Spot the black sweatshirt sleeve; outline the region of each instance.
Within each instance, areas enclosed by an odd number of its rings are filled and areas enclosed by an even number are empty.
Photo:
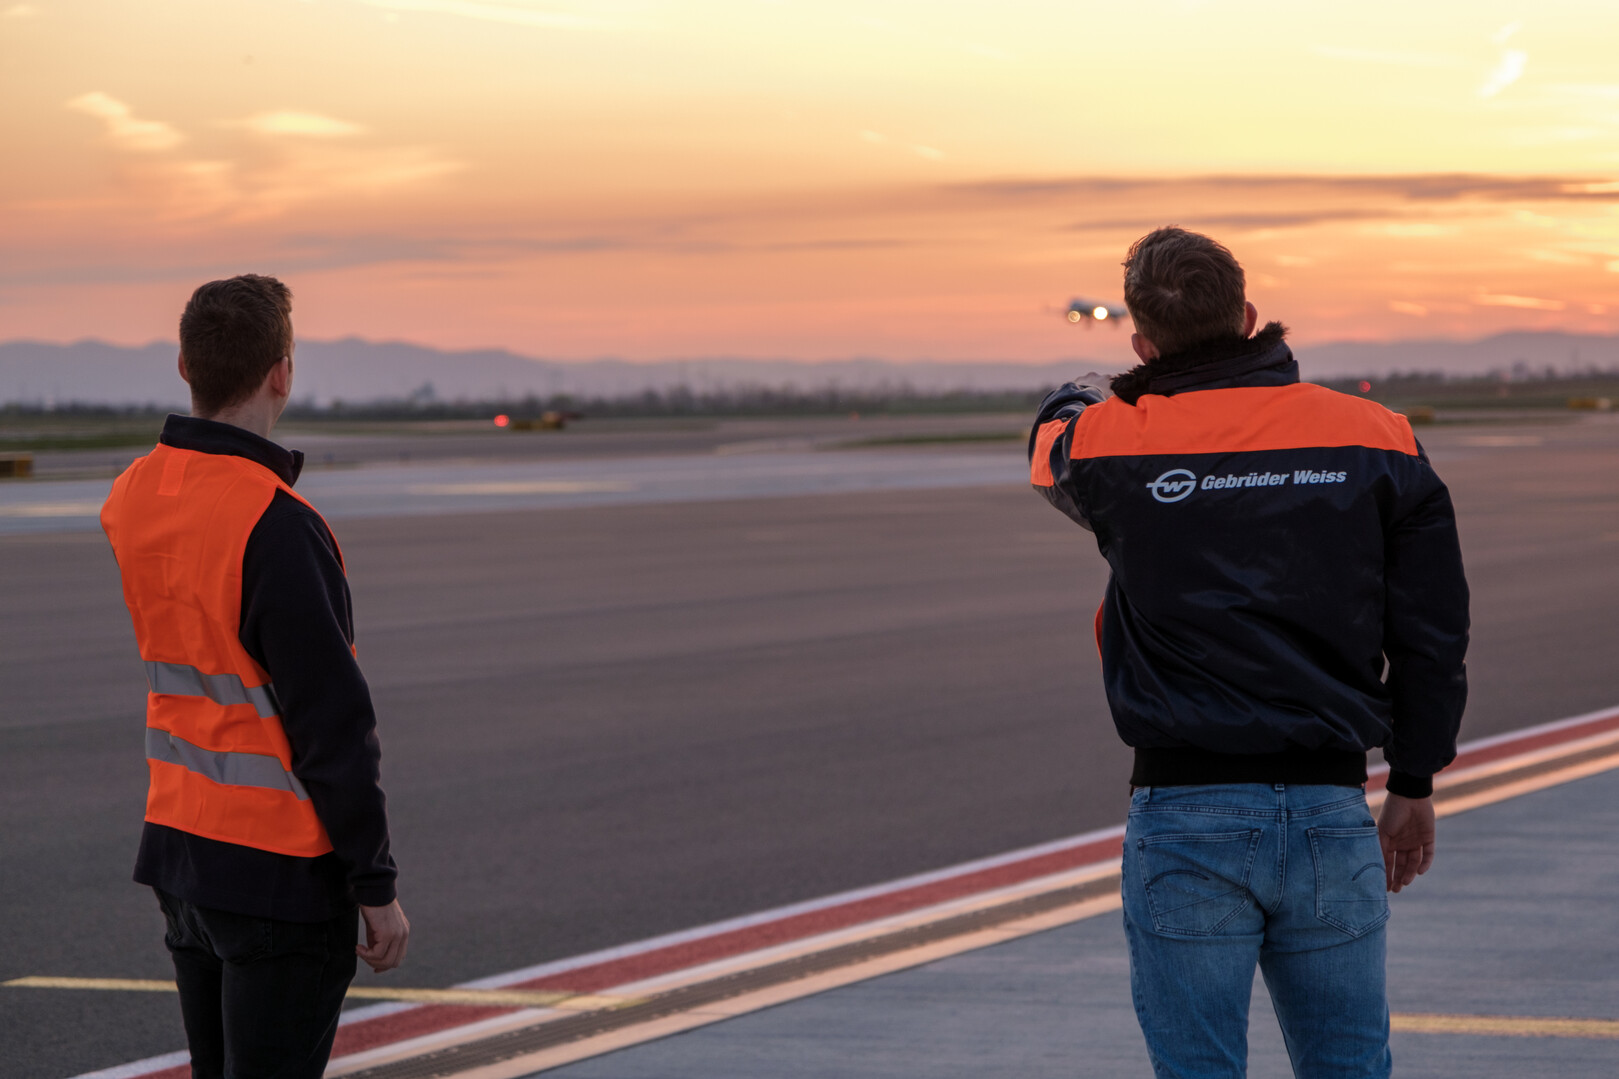
[[[1387,790],[1408,797],[1424,797],[1432,793],[1432,776],[1454,759],[1457,735],[1467,696],[1465,656],[1469,638],[1469,592],[1463,570],[1454,512],[1449,493],[1420,451],[1402,482],[1397,515],[1386,538],[1384,653],[1388,662],[1387,683],[1393,702],[1393,735],[1385,753],[1391,769]]]
[[[304,785],[339,859],[344,863],[355,900],[366,906],[386,905],[394,899],[397,871],[391,855],[384,793],[380,784],[380,748],[369,690],[351,649],[353,632],[350,596],[334,540],[318,515],[286,492],[278,492],[249,538],[244,555],[240,639],[247,652],[269,673],[280,707],[281,722],[292,749],[292,770]]]
[[[1056,508],[1085,528],[1091,528],[1072,483],[1068,468],[1075,425],[1085,408],[1101,403],[1105,398],[1104,392],[1094,387],[1068,383],[1048,395],[1041,404],[1029,436],[1028,451],[1031,468],[1031,485]]]

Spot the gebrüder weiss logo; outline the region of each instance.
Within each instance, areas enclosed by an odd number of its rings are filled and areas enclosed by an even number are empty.
[[[1156,500],[1163,503],[1179,502],[1189,496],[1196,487],[1197,481],[1195,474],[1186,469],[1174,469],[1164,473],[1146,485]]]

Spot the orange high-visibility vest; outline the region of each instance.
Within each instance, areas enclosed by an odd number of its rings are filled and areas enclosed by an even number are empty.
[[[291,772],[292,758],[270,677],[249,655],[239,640],[243,558],[249,536],[279,489],[294,493],[269,469],[243,457],[178,449],[160,444],[147,456],[136,460],[116,481],[100,515],[121,571],[124,594],[148,680],[146,750],[150,779],[145,820],[204,837],[290,855],[314,857],[333,849],[303,785]]]

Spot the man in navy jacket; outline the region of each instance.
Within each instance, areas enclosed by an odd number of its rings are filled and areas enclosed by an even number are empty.
[[[1465,697],[1468,600],[1451,501],[1404,419],[1373,403],[1302,382],[1279,322],[1259,330],[1241,268],[1226,247],[1173,226],[1142,237],[1126,260],[1125,295],[1141,365],[1112,381],[1113,396],[1069,383],[1044,401],[1030,436],[1031,481],[1043,497],[1093,534],[1113,573],[1095,623],[1108,700],[1120,737],[1136,751],[1122,881],[1136,1008],[1159,1076],[1243,1075],[1251,984],[1256,963],[1265,977],[1299,1076],[1388,1076],[1390,1068],[1384,970],[1387,899],[1429,868],[1435,851],[1431,777],[1452,760]],[[1386,801],[1375,825],[1364,797],[1367,751],[1376,746],[1390,764]]]

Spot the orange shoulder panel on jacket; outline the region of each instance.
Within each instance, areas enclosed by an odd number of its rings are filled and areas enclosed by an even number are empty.
[[[1040,487],[1053,487],[1056,482],[1050,463],[1050,457],[1053,444],[1059,438],[1070,421],[1064,418],[1049,421],[1040,427],[1036,436],[1031,464],[1031,484]]]
[[[1086,410],[1076,428],[1071,454],[1073,458],[1238,452],[1354,446],[1417,454],[1417,444],[1406,419],[1378,404],[1307,383],[1278,387],[1242,387],[1184,392],[1173,396],[1143,395],[1134,407],[1116,398]]]

